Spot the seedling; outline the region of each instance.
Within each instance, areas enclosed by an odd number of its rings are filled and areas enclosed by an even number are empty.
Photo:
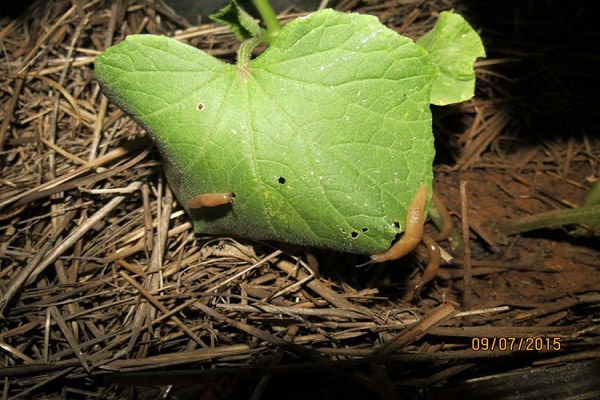
[[[227,64],[197,49],[164,36],[132,35],[96,58],[96,73],[104,93],[148,131],[164,158],[165,171],[171,187],[192,218],[196,232],[212,234],[230,234],[258,240],[271,240],[370,255],[374,263],[404,255],[410,248],[389,247],[407,230],[405,241],[414,247],[420,236],[431,189],[434,150],[430,104],[442,105],[466,100],[473,96],[475,59],[485,55],[480,38],[460,16],[449,11],[441,14],[434,28],[416,43],[383,26],[374,16],[323,10],[280,27],[267,2],[259,1],[267,26],[266,31],[234,2],[214,18],[228,24],[242,41],[236,65]],[[253,60],[250,55],[258,43],[268,44],[267,49]]]

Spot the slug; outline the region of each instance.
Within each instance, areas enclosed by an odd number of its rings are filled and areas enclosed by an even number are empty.
[[[427,266],[426,266],[420,281],[415,287],[415,290],[419,290],[426,284],[435,278],[438,274],[440,267],[441,257],[441,253],[440,248],[436,241],[432,237],[427,234],[423,234],[422,238],[423,242],[426,246],[429,254],[429,260]]]
[[[388,249],[383,252],[371,255],[370,263],[378,263],[398,259],[406,255],[416,248],[421,241],[423,233],[424,219],[424,211],[427,200],[427,187],[422,183],[418,190],[408,208],[406,218],[406,228],[404,233],[401,238]]]
[[[197,208],[208,207],[214,207],[222,205],[231,203],[235,197],[233,193],[204,193],[196,196],[186,202],[186,206],[193,209]]]
[[[408,290],[403,299],[403,301],[411,302],[424,286],[438,275],[440,269],[441,255],[440,247],[434,239],[425,232],[422,237],[422,240],[428,250],[429,256],[429,260],[422,275],[414,286]]]

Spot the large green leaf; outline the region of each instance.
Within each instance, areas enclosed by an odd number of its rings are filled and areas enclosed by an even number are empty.
[[[273,240],[372,255],[387,249],[397,234],[403,231],[407,207],[421,183],[425,183],[431,193],[432,165],[434,150],[429,106],[431,85],[439,73],[424,48],[386,28],[375,17],[324,10],[286,24],[264,53],[245,66],[228,65],[194,48],[165,37],[134,35],[96,58],[96,72],[105,94],[148,130],[163,155],[170,184],[183,204],[199,193],[233,192],[236,200],[230,205],[189,210],[197,232],[237,235],[260,240]]]

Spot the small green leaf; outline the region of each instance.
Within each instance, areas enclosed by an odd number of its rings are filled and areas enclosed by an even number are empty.
[[[240,7],[235,0],[231,0],[229,4],[217,13],[209,15],[209,18],[228,27],[235,35],[240,40],[244,40],[259,36],[263,33],[257,21],[257,20]]]
[[[591,205],[600,204],[600,181],[597,181],[592,188],[586,197],[583,203],[583,205]]]
[[[261,56],[239,67],[223,63],[199,50],[165,37],[142,35],[131,36],[96,58],[96,73],[105,94],[148,130],[165,159],[165,170],[171,186],[183,204],[201,193],[235,193],[232,204],[188,210],[199,233],[231,234],[258,240],[272,240],[371,255],[387,249],[398,233],[403,232],[407,209],[421,183],[426,183],[430,194],[434,151],[429,103],[431,86],[438,73],[437,68],[430,64],[427,52],[410,40],[383,26],[375,17],[324,10],[286,24]]]
[[[440,74],[433,84],[431,95],[431,104],[442,105],[461,102],[469,99],[474,95],[475,76],[473,65],[477,57],[485,57],[485,51],[480,37],[460,15],[449,12],[442,12],[433,29],[416,42],[429,52],[432,63],[439,68]]]

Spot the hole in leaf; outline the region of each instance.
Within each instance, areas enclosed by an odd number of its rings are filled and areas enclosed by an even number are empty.
[[[363,227],[362,229],[361,227],[361,231],[364,233],[368,232],[369,229],[367,227]]]
[[[400,228],[400,223],[398,221],[394,221],[393,224],[394,227],[398,229]]]
[[[197,110],[200,111],[204,109],[204,104],[200,102],[200,103],[197,104]]]
[[[279,176],[278,181],[280,184],[285,184],[286,180],[284,177],[280,177]]]
[[[340,228],[341,233],[344,234],[346,233],[346,230],[342,228]]]
[[[352,232],[351,233],[351,237],[353,238],[357,238],[359,234],[358,232],[354,231]]]

